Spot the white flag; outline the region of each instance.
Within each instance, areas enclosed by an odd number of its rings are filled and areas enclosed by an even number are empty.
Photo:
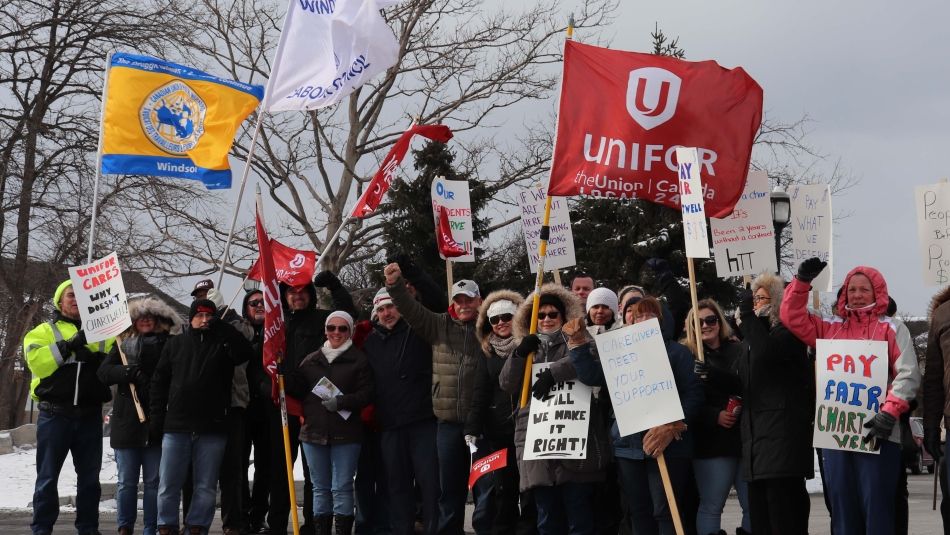
[[[380,12],[381,7],[392,5],[393,0],[291,0],[282,31],[274,63],[262,107],[268,111],[305,110],[322,108],[338,103],[360,86],[395,64],[398,52],[398,44],[391,28],[387,25]]]

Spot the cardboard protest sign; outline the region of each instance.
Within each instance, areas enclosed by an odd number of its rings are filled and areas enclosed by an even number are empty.
[[[523,456],[524,460],[553,459],[585,459],[588,434],[592,388],[577,381],[558,382],[551,390],[549,399],[541,402],[535,398],[530,399],[528,422]],[[532,366],[533,382],[543,370],[549,367],[551,363],[537,363]]]
[[[106,257],[96,260],[89,264],[69,268],[69,272],[80,313],[82,327],[88,343],[98,342],[115,336],[132,325],[128,310],[128,297],[123,284],[117,253],[113,252]]]
[[[439,229],[439,216],[438,207],[442,206],[447,212],[451,229],[452,237],[465,248],[468,254],[451,258],[456,262],[474,262],[474,239],[468,182],[463,180],[447,180],[443,177],[438,177],[433,180],[431,187],[431,195],[433,214],[436,229]],[[440,253],[441,258],[447,258]]]
[[[476,481],[485,475],[499,469],[503,468],[507,466],[507,448],[503,448],[477,460],[471,466],[468,484],[469,490],[473,487]]]
[[[702,184],[700,178],[700,169],[698,153],[696,148],[677,147],[676,151],[679,173],[680,206],[683,218],[685,247],[687,256],[693,258],[709,258],[708,238]]]
[[[811,284],[816,291],[832,292],[832,212],[830,187],[826,184],[792,186],[789,191],[791,202],[791,226],[793,262],[796,266],[808,258],[817,257],[829,264]]]
[[[917,207],[917,223],[922,263],[924,283],[930,285],[942,285],[950,283],[950,220],[950,183],[945,183],[915,187],[915,199]]]
[[[660,425],[685,419],[658,319],[653,319],[597,335],[595,339],[600,358],[621,436],[626,436]]]
[[[767,173],[760,171],[750,171],[743,193],[731,214],[723,218],[710,218],[710,224],[717,275],[724,278],[778,271],[775,250],[775,239],[771,211]]]
[[[550,233],[546,252],[545,269],[550,270],[561,269],[574,266],[576,262],[573,238],[568,207],[564,198],[553,198],[549,223]],[[543,223],[546,200],[546,189],[542,187],[524,188],[519,195],[519,201],[522,223],[530,269],[532,273],[537,273],[540,234]]]
[[[862,441],[867,432],[863,425],[877,414],[886,397],[888,373],[887,343],[883,341],[861,340],[836,340],[818,339],[816,343],[816,403],[813,447],[849,451],[856,451],[877,454],[871,447],[871,443]]]

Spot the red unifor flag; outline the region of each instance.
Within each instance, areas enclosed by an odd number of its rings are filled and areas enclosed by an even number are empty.
[[[272,380],[272,397],[276,403],[278,399],[277,376],[277,363],[283,360],[286,349],[285,326],[280,295],[279,281],[276,273],[270,240],[263,225],[262,216],[259,205],[256,217],[256,227],[259,250],[259,262],[265,308],[263,351],[263,366]],[[297,416],[302,416],[302,408],[300,402],[286,395],[287,413]]]
[[[436,230],[436,235],[437,243],[440,254],[446,258],[453,258],[466,255],[465,247],[453,238],[447,210],[444,206],[436,205],[438,213],[438,226]]]
[[[310,251],[298,250],[285,245],[274,239],[269,239],[273,263],[278,281],[293,286],[299,286],[307,284],[313,279],[316,265],[316,252]],[[262,281],[261,266],[261,256],[252,266],[247,275],[250,280]]]
[[[705,207],[710,217],[723,217],[730,214],[743,191],[749,166],[753,141],[761,122],[763,95],[761,87],[741,68],[725,69],[713,61],[689,62],[670,57],[613,50],[567,41],[565,45],[563,76],[555,147],[548,193],[553,196],[583,195],[613,198],[640,198],[679,210],[677,146],[697,147],[703,180]]]
[[[372,215],[380,204],[395,177],[399,167],[408,150],[413,137],[417,134],[432,140],[444,143],[451,139],[453,135],[449,127],[439,124],[434,125],[416,125],[411,127],[401,135],[383,161],[381,166],[358,200],[351,213],[352,218],[364,218]]]
[[[468,482],[469,489],[471,489],[477,480],[481,477],[486,474],[507,466],[507,447],[490,454],[474,462],[472,465]]]

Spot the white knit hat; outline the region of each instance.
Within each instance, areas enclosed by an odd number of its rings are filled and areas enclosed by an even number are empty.
[[[614,312],[614,316],[618,315],[618,298],[616,293],[609,289],[604,287],[600,287],[591,291],[587,298],[586,305],[586,310],[589,312],[592,307],[596,305],[604,305]]]
[[[345,311],[338,310],[330,313],[327,318],[325,322],[325,327],[331,319],[336,318],[342,318],[347,324],[349,328],[349,332],[352,333],[353,332],[354,324],[353,318]]]
[[[491,303],[487,310],[486,315],[489,319],[502,314],[510,314],[514,315],[517,309],[516,305],[512,301],[505,299],[500,299]]]

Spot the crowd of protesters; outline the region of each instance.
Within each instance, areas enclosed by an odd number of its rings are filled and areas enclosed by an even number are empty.
[[[823,316],[806,308],[811,283],[826,266],[818,259],[805,260],[788,286],[779,276],[763,273],[738,293],[738,308],[728,313],[713,299],[700,299],[695,311],[664,260],[650,259],[647,287],[630,284],[615,292],[584,273],[576,275],[568,289],[551,283],[528,295],[502,288],[483,296],[475,280],[456,281],[448,295],[404,254],[384,266],[385,286],[376,291],[369,309],[361,312],[335,274],[320,271],[311,284],[281,287],[287,349],[277,371],[284,376],[287,395],[300,402],[302,416],[283,421],[272,378],[263,365],[264,294],[249,290],[239,311],[228,310],[209,279],[197,283],[187,320],[153,296],[129,302],[132,326],[114,340],[86,344],[72,287],[67,280],[53,294],[55,316],[28,333],[23,346],[33,377],[32,396],[39,401],[33,534],[51,534],[59,511],[57,480],[68,452],[77,471],[76,530],[81,535],[98,533],[103,404],[113,399],[111,444],[117,463],[117,524],[120,535],[134,534],[140,510],[145,534],[207,534],[215,514],[218,487],[224,534],[292,533],[283,432],[288,427],[292,461],[302,452],[304,484],[301,534],[462,534],[469,491],[475,508],[470,522],[476,534],[672,534],[678,522],[689,534],[807,534],[810,509],[805,480],[814,477],[812,438],[816,340],[825,338],[879,340],[888,344],[888,386],[878,413],[866,424],[865,439],[877,454],[822,450],[823,486],[835,535],[907,533],[907,517],[898,513],[902,499],[901,420],[917,397],[921,376],[907,326],[887,313],[890,301],[883,275],[864,265],[847,274],[832,314]],[[685,419],[621,437],[593,336],[654,318],[660,325]],[[528,357],[550,365],[529,385],[531,397],[543,400],[559,382],[576,381],[593,387],[584,459],[523,459],[529,412],[520,403]],[[939,428],[950,416],[950,360],[942,357],[950,347],[950,292],[935,297],[923,397],[926,448],[937,460],[944,453]],[[473,460],[506,449],[510,463],[467,486]],[[723,526],[723,507],[734,488],[742,511],[739,526]],[[664,464],[678,507],[669,505],[660,466]],[[317,308],[319,288],[328,290],[330,308]],[[536,334],[530,328],[535,301],[538,307]]]

